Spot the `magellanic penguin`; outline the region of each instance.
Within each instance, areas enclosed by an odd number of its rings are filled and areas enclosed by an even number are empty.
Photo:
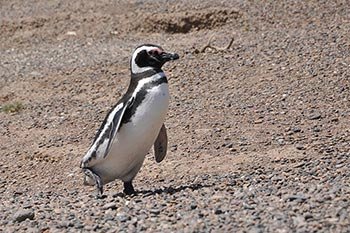
[[[167,149],[167,135],[164,123],[168,108],[169,102],[169,92],[167,79],[161,67],[168,61],[178,59],[179,55],[175,53],[167,53],[160,46],[149,44],[145,44],[136,48],[133,53],[130,63],[131,75],[131,80],[127,91],[114,107],[109,111],[97,133],[91,146],[86,154],[83,158],[80,165],[85,175],[84,184],[89,185],[96,185],[99,196],[103,194],[103,185],[118,179],[122,180],[124,184],[124,194],[129,195],[135,193],[132,182],[142,165],[146,155],[154,144],[155,161],[160,162],[164,159]]]

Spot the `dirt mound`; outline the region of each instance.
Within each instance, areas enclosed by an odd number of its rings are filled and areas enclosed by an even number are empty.
[[[206,9],[202,10],[183,12],[165,13],[153,14],[149,14],[138,17],[134,30],[144,32],[155,32],[178,33],[187,33],[192,30],[196,30],[211,29],[222,26],[230,21],[242,17],[238,10],[216,9]]]

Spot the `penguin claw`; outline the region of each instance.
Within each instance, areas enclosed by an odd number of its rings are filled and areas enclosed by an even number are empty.
[[[96,198],[98,199],[102,199],[106,197],[106,195],[103,195],[103,189],[101,185],[100,187],[97,183],[96,186]]]
[[[96,197],[101,198],[103,197],[103,186],[102,181],[99,175],[92,171],[91,169],[87,168],[83,168],[83,170],[84,174],[88,176],[94,180],[95,182],[97,193]]]
[[[96,180],[96,187],[98,195],[102,196],[103,194],[103,187],[102,182],[99,176],[97,174],[96,177],[97,175],[95,182]]]
[[[104,199],[108,196],[106,195],[104,195],[98,194],[94,197],[97,199]]]

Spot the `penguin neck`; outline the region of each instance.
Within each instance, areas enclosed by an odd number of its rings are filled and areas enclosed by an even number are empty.
[[[159,68],[153,68],[139,73],[135,73],[131,72],[131,81],[132,83],[134,79],[137,82],[141,79],[150,77],[154,75],[159,73],[163,73],[163,70]]]
[[[158,68],[152,68],[154,69],[147,70],[143,72],[139,73],[131,73],[131,78],[129,87],[127,93],[131,93],[138,88],[138,85],[140,87],[141,82],[143,86],[145,84],[148,82],[159,83],[167,82],[167,79],[162,69]]]

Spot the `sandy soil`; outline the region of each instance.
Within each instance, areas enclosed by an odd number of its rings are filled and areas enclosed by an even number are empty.
[[[350,232],[350,226],[350,156],[350,9],[347,1],[219,1],[165,1],[67,1],[16,0],[1,1],[0,68],[0,191],[1,195],[0,216],[0,230],[7,232],[71,232],[75,231],[128,232]],[[168,129],[169,145],[168,155],[162,164],[156,164],[151,151],[135,181],[138,196],[123,197],[121,183],[117,181],[107,186],[105,199],[97,200],[93,198],[93,188],[83,186],[79,162],[89,146],[106,113],[126,90],[129,80],[129,58],[133,49],[140,44],[149,42],[161,45],[166,50],[180,53],[181,59],[163,67],[169,79],[172,98],[166,124]],[[212,45],[223,47],[234,37],[234,42],[229,49],[199,51],[214,34]]]

